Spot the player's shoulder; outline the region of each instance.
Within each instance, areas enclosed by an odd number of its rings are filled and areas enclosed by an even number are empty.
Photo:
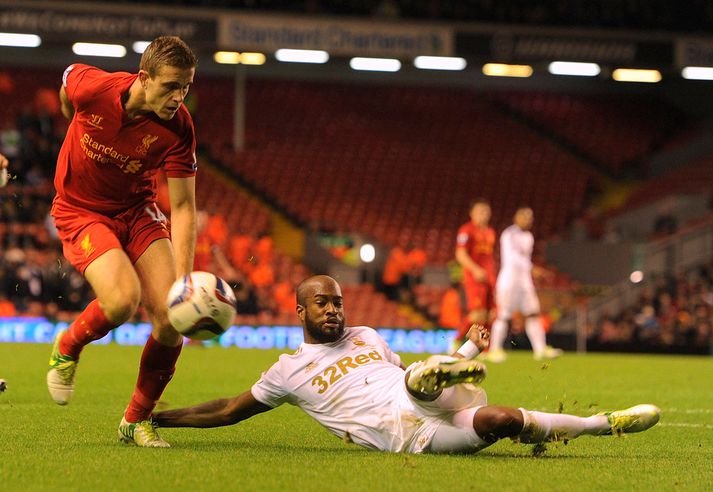
[[[179,108],[174,117],[167,121],[155,118],[156,122],[175,135],[180,139],[194,136],[194,126],[192,118],[187,108],[182,104]]]
[[[474,231],[474,227],[472,223],[472,222],[469,221],[461,225],[458,230],[458,237],[459,235],[462,239],[462,236],[467,236],[472,235]]]
[[[305,357],[301,346],[293,353],[286,353],[280,354],[278,358],[267,371],[274,373],[276,372],[280,374],[289,373],[294,366],[300,363],[298,362]]]
[[[345,334],[343,338],[345,340],[351,340],[356,339],[364,341],[373,341],[382,338],[379,334],[374,328],[367,326],[353,326],[345,329]]]
[[[133,74],[126,72],[108,72],[100,68],[90,65],[79,63],[73,63],[66,68],[63,75],[63,84],[66,86],[73,77],[76,82],[77,77],[81,76],[81,83],[91,83],[98,88],[104,86],[109,87],[113,87],[122,82],[135,78],[137,74]]]
[[[368,326],[361,325],[359,326],[351,326],[345,328],[345,339],[349,336],[364,334],[373,335],[377,335],[377,331],[373,328]]]
[[[63,73],[63,81],[66,85],[68,77],[78,75],[82,73],[86,73],[88,72],[98,74],[106,73],[105,71],[97,67],[91,65],[80,63],[72,63],[66,67]]]

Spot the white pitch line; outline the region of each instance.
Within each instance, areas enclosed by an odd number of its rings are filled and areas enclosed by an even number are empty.
[[[659,424],[660,426],[673,427],[697,428],[713,429],[713,425],[709,424],[702,424],[680,423],[671,423],[663,422]]]
[[[678,409],[680,408],[672,408],[668,409],[662,409],[662,413],[673,413],[696,414],[708,414],[713,413],[713,409],[707,408],[692,408],[688,409],[684,408]]]

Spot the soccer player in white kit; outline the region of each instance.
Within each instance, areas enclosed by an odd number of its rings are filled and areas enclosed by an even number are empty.
[[[582,434],[599,435],[646,430],[659,421],[659,409],[652,405],[638,405],[629,409],[585,418],[487,405],[484,391],[473,384],[485,378],[485,367],[471,357],[487,345],[487,330],[478,328],[472,330],[469,341],[454,356],[434,356],[405,368],[397,354],[393,353],[376,331],[368,327],[345,327],[341,289],[335,280],[326,276],[316,276],[303,281],[297,288],[297,313],[304,329],[304,342],[294,354],[283,354],[249,390],[233,398],[216,400],[188,408],[158,412],[153,417],[154,425],[161,427],[211,427],[231,425],[286,403],[298,406],[339,438],[372,450],[415,453],[475,452],[490,445],[501,438],[510,437],[524,443],[532,443],[573,438]]]
[[[492,326],[489,351],[483,357],[490,362],[502,362],[507,358],[502,346],[508,333],[508,327],[514,312],[520,312],[525,319],[525,330],[532,347],[533,355],[536,360],[557,358],[562,354],[561,350],[546,345],[546,336],[540,318],[540,303],[534,286],[532,274],[534,267],[532,261],[534,237],[530,231],[533,221],[533,210],[528,207],[519,207],[515,213],[513,223],[500,234],[500,258],[501,264],[495,287],[496,294],[497,316]]]

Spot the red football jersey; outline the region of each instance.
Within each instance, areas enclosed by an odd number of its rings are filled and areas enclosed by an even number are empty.
[[[495,263],[493,254],[496,236],[494,229],[490,227],[479,227],[470,222],[459,227],[457,238],[457,246],[466,248],[469,255],[476,264],[487,271],[488,278],[488,282],[494,284],[496,275],[495,268]]]
[[[122,103],[122,95],[128,91],[138,75],[123,72],[111,73],[84,64],[73,64],[64,71],[63,82],[68,98],[76,110],[59,154],[55,179],[56,195],[71,204],[107,215],[115,215],[144,201],[156,199],[156,174],[162,166],[168,177],[190,177],[195,175],[197,167],[195,153],[195,134],[191,116],[183,104],[171,120],[165,121],[152,113],[128,119]]]

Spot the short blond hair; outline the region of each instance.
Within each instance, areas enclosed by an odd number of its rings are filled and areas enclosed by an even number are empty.
[[[154,77],[161,66],[169,66],[184,69],[194,68],[197,63],[197,58],[189,46],[183,40],[176,36],[161,36],[156,38],[151,42],[142,55],[139,68],[147,72],[150,77]]]

